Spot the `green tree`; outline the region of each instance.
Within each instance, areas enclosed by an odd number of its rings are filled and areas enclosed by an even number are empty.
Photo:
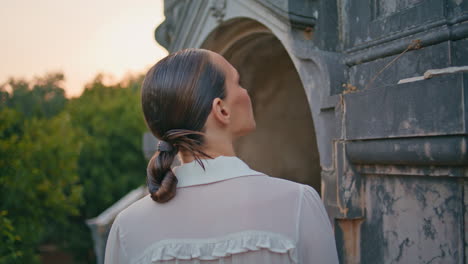
[[[77,257],[79,262],[93,263],[95,259],[92,253],[93,246],[89,228],[85,224],[85,220],[96,216],[110,206],[127,193],[145,182],[146,164],[142,151],[142,134],[146,129],[140,107],[140,87],[143,76],[131,77],[115,85],[107,86],[103,84],[102,75],[98,75],[86,88],[82,96],[68,101],[61,86],[64,79],[63,74],[58,73],[47,75],[29,82],[23,79],[11,79],[0,88],[0,226],[2,243],[0,247],[0,263],[38,263],[37,249],[40,244],[51,243],[72,251]]]
[[[64,90],[62,87],[63,82],[65,79],[63,73],[58,72],[46,74],[44,77],[36,77],[31,83],[24,79],[19,79],[11,78],[5,83],[0,86],[0,98],[1,106],[13,109],[23,114],[27,118],[37,117],[40,118],[51,118],[63,110],[67,101]],[[11,91],[6,91],[9,87]]]
[[[21,259],[23,254],[21,250],[19,250],[19,242],[21,241],[21,237],[17,233],[13,226],[11,220],[7,217],[8,211],[0,211],[0,241],[2,241],[2,245],[0,248],[0,263],[18,263],[18,260]]]
[[[98,75],[86,88],[80,97],[71,100],[66,109],[70,114],[73,127],[84,132],[85,135],[81,138],[82,148],[79,160],[78,172],[80,176],[80,181],[83,186],[83,194],[85,202],[81,209],[79,218],[75,219],[75,234],[81,234],[72,242],[76,252],[80,252],[83,257],[92,247],[92,241],[89,230],[84,220],[97,216],[131,190],[145,183],[146,169],[146,162],[142,150],[142,135],[146,128],[140,106],[140,86],[143,76],[130,78],[112,86],[103,85],[102,76]],[[88,263],[92,259],[86,259]]]
[[[75,215],[79,213],[78,208],[82,200],[82,188],[78,183],[77,165],[81,146],[78,133],[70,125],[68,113],[62,113],[50,119],[38,119],[34,117],[26,121],[22,114],[12,109],[5,108],[0,111],[0,192],[1,210],[8,212],[8,218],[4,217],[3,222],[5,226],[12,226],[11,230],[21,242],[15,244],[18,259],[17,263],[37,263],[36,249],[38,245],[45,242],[53,237],[48,228],[53,225],[54,230],[66,230],[67,220],[70,215]]]

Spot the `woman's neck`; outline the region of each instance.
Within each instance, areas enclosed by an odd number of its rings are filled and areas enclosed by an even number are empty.
[[[216,143],[214,142],[206,144],[206,146],[201,150],[213,158],[215,158],[221,156],[236,156],[236,154],[234,150],[233,143],[228,141],[229,142],[218,142]],[[195,160],[195,158],[190,152],[181,150],[180,152],[179,150],[179,157],[181,161],[182,164],[191,162]],[[206,157],[199,157],[203,159],[208,158]]]

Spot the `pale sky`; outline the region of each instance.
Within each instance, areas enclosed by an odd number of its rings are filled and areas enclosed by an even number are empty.
[[[164,19],[163,0],[0,0],[0,83],[6,82],[9,76],[30,80],[35,76],[43,76],[47,73],[59,70],[64,72],[66,79],[65,83],[67,96],[79,96],[87,82],[91,81],[99,72],[114,75],[114,80],[118,81],[128,73],[135,73],[144,72],[161,58],[167,55],[167,51],[154,40],[154,30]]]

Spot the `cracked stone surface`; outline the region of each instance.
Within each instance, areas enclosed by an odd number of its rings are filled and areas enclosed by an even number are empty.
[[[463,263],[463,236],[461,227],[463,226],[463,186],[459,186],[456,178],[398,177],[367,176],[366,181],[366,211],[367,218],[362,227],[363,237],[371,238],[369,242],[363,240],[361,250],[363,258],[363,263],[372,263],[365,258],[376,259],[375,252],[376,250],[385,263]]]

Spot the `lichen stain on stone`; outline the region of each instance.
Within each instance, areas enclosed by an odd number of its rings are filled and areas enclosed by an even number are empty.
[[[375,255],[363,253],[367,250],[373,250],[380,245],[385,249],[381,254],[382,263],[456,263],[464,257],[459,253],[463,251],[463,235],[459,231],[458,226],[463,223],[461,190],[457,184],[456,179],[397,176],[387,177],[368,175],[365,180],[366,219],[362,225],[363,234],[372,242],[362,244],[361,254],[363,262],[368,260],[375,259]]]
[[[437,232],[436,229],[432,223],[432,219],[430,218],[424,218],[423,221],[424,221],[423,228],[424,233],[426,238],[430,238],[430,239],[434,240]]]
[[[383,205],[381,209],[384,214],[393,214],[395,213],[393,207],[394,203],[400,199],[402,197],[394,198],[393,195],[385,190],[384,186],[377,186],[376,191],[377,198],[381,205]]]
[[[445,199],[444,200],[443,202],[438,205],[433,207],[434,212],[440,220],[444,221],[444,216],[447,210],[448,211],[453,215],[458,217],[460,213],[459,210],[459,202],[460,202],[457,196],[452,195]]]
[[[447,244],[442,244],[439,246],[440,252],[441,253],[433,257],[426,262],[428,264],[434,263],[438,263],[438,260],[445,258],[446,254],[446,250],[450,251]],[[450,254],[451,256],[453,255],[451,254]],[[445,251],[444,249],[445,246]]]
[[[356,191],[356,187],[355,184],[356,178],[353,172],[349,170],[347,170],[344,174],[344,180],[341,185],[340,191],[343,195],[343,199],[346,206],[348,207],[348,203],[350,202],[352,194]]]
[[[395,259],[393,259],[397,262],[399,262],[402,256],[403,256],[403,252],[406,246],[407,247],[411,247],[414,243],[407,237],[399,244],[398,249],[398,253]]]
[[[425,195],[427,193],[427,189],[422,187],[421,185],[416,185],[414,194],[415,194],[417,201],[421,203],[422,210],[423,208],[424,210],[427,206],[427,203]]]
[[[427,206],[427,199],[429,198],[433,201],[437,200],[441,198],[441,194],[439,192],[436,188],[431,188],[427,185],[420,184],[416,184],[414,187],[414,194],[416,198],[417,201],[421,203],[422,210],[423,208],[424,210]]]

